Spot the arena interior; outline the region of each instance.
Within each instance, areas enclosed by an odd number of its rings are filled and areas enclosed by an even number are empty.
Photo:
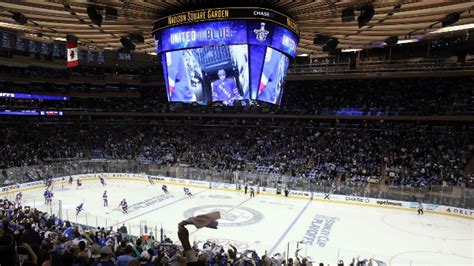
[[[371,1],[256,0],[129,0],[61,1],[27,0],[23,1],[0,1],[0,232],[0,266],[88,266],[125,265],[291,266],[474,265],[474,3],[470,1],[418,0]]]

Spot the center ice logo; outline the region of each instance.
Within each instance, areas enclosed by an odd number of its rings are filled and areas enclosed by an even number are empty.
[[[229,227],[244,226],[260,222],[263,218],[263,216],[260,212],[253,209],[241,206],[237,207],[230,205],[205,205],[186,210],[183,215],[187,218],[215,211],[219,211],[221,214],[221,219],[219,219],[219,226],[225,227]]]

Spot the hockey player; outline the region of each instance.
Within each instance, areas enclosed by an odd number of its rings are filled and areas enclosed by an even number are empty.
[[[82,185],[82,183],[80,179],[78,177],[77,180],[77,189],[80,189]]]
[[[167,186],[163,184],[161,190],[162,188],[162,190],[165,194],[169,194],[169,192]]]
[[[103,185],[101,186],[106,186],[105,180],[103,176],[101,174],[99,177],[100,183]]]
[[[73,177],[71,176],[69,176],[68,184],[71,185],[72,185],[73,181]]]
[[[154,185],[154,182],[152,176],[149,175],[148,178],[149,183],[152,185]]]
[[[52,191],[48,191],[48,193],[46,197],[46,202],[47,202],[46,204],[50,205],[52,204],[52,200],[53,196],[54,195]]]
[[[43,194],[45,202],[43,203],[47,205],[48,203],[48,199],[50,191],[47,189],[46,189]]]
[[[108,207],[108,198],[107,191],[105,190],[102,197],[103,199],[103,203],[104,207]]]
[[[255,191],[253,187],[251,187],[250,190],[250,197],[255,197]]]
[[[418,205],[418,215],[421,215],[419,214],[423,215],[424,214],[423,210],[423,206],[421,202],[419,202]]]
[[[122,213],[124,214],[128,213],[128,205],[125,199],[124,199],[120,202],[119,207],[123,208],[122,209]]]
[[[16,194],[15,199],[15,203],[17,207],[21,206],[22,194],[22,192],[20,192]]]
[[[192,194],[188,188],[186,187],[184,187],[184,192],[186,196],[192,196]]]
[[[46,186],[48,190],[52,185],[52,181],[53,182],[52,178],[48,177],[46,179]]]
[[[80,204],[80,205],[76,207],[76,216],[78,216],[78,215],[83,209],[83,203]]]

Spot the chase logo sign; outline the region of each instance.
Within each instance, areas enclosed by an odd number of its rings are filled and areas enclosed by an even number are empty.
[[[269,33],[270,32],[265,29],[265,23],[263,22],[261,22],[260,27],[260,29],[254,29],[254,33],[256,34],[256,39],[260,42],[264,42],[266,40],[267,36]]]
[[[218,220],[219,224],[218,227],[232,227],[245,226],[253,224],[260,222],[263,218],[263,216],[260,212],[250,208],[240,206],[236,207],[232,205],[205,205],[186,210],[183,215],[187,218],[192,217],[210,212],[219,211],[222,217]]]
[[[272,18],[274,17],[274,13],[269,11],[261,11],[255,10],[254,12],[253,10],[253,15],[256,16],[261,16],[265,17]]]
[[[346,196],[345,199],[345,201],[359,202],[362,203],[369,203],[370,200],[368,198],[360,197],[350,196]]]

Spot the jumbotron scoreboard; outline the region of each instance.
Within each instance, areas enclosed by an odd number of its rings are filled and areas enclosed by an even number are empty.
[[[295,21],[289,17],[276,11],[263,8],[251,8],[234,7],[230,8],[205,9],[171,15],[158,20],[153,23],[153,33],[156,45],[156,51],[162,60],[168,99],[171,102],[195,102],[203,104],[210,104],[218,102],[228,105],[232,105],[239,101],[256,100],[274,104],[280,104],[284,89],[285,79],[290,59],[295,57],[298,42],[299,30]]]

